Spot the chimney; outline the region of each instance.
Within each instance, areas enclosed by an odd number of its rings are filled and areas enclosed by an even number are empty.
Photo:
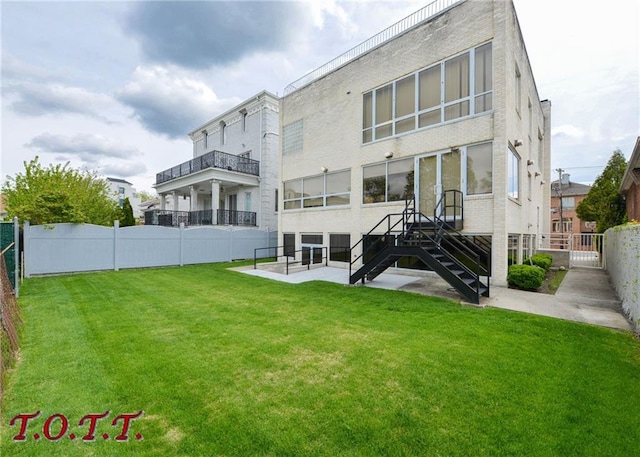
[[[561,184],[564,185],[569,185],[570,181],[570,175],[567,173],[565,173],[561,175]]]

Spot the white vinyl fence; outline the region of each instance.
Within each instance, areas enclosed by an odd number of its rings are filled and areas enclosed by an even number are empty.
[[[273,247],[277,245],[277,231],[269,232],[253,228],[241,228],[233,226],[207,226],[174,228],[158,226],[139,226],[119,228],[116,220],[114,227],[108,227],[85,224],[58,224],[31,226],[28,222],[24,223],[24,276],[121,269],[167,266],[220,262],[242,259],[253,259],[255,248]],[[261,250],[262,256],[269,256],[270,250]]]

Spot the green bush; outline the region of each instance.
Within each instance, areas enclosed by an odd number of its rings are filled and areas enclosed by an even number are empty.
[[[547,272],[551,266],[553,259],[551,255],[542,253],[537,253],[530,258],[526,258],[523,263],[524,264],[537,266],[541,268]]]
[[[514,287],[525,290],[535,290],[542,286],[545,275],[545,271],[542,267],[527,265],[513,265],[508,268],[508,284]]]

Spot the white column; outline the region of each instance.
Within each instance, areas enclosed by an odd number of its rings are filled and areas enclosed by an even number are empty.
[[[190,185],[190,211],[196,211],[198,210],[197,205],[197,187],[192,185],[191,187]]]
[[[172,191],[173,205],[173,211],[178,211],[178,199],[179,197],[176,191]]]
[[[166,194],[160,194],[160,208],[161,210],[165,210],[166,208]]]
[[[220,186],[221,182],[216,180],[211,180],[211,208],[214,213],[214,218],[216,213],[219,208],[220,190]]]

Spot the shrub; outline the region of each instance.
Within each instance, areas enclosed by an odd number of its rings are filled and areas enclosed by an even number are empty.
[[[538,253],[529,258],[525,259],[523,263],[524,264],[532,265],[537,266],[541,268],[546,271],[548,271],[552,263],[553,259],[551,255],[542,253]]]
[[[508,284],[514,287],[525,290],[535,290],[542,286],[545,275],[545,271],[542,267],[527,265],[511,265],[508,270]]]

